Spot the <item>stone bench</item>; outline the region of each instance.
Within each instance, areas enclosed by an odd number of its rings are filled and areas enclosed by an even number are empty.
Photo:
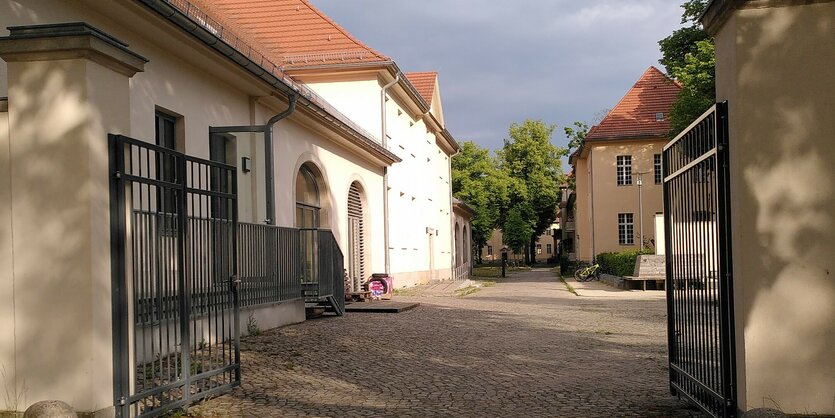
[[[628,290],[632,290],[634,284],[636,289],[640,282],[640,289],[646,291],[647,289],[647,282],[654,282],[655,286],[655,290],[665,290],[666,277],[662,276],[624,276],[624,288]]]

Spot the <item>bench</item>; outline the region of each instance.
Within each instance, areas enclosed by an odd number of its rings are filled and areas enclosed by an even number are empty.
[[[646,286],[647,282],[655,282],[655,290],[665,290],[665,286],[666,280],[665,276],[624,276],[624,285],[625,289],[629,290],[633,290],[633,284],[638,285],[636,284],[640,283],[641,290],[647,291]]]

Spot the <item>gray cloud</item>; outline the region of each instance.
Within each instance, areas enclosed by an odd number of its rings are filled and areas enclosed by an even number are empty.
[[[459,141],[472,140],[491,149],[499,148],[510,124],[527,118],[540,119],[562,127],[578,120],[590,122],[600,110],[613,107],[645,70],[660,58],[657,41],[679,27],[681,10],[678,2],[666,0],[526,0],[506,1],[484,0],[433,0],[411,1],[374,0],[313,0],[314,4],[364,43],[393,58],[404,71],[439,71],[447,127]],[[566,144],[561,127],[554,135],[553,141],[557,146]]]

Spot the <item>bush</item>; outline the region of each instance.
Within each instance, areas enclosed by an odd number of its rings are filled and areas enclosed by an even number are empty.
[[[646,250],[642,252],[638,250],[628,250],[616,253],[601,253],[597,255],[597,262],[601,267],[601,272],[618,276],[629,276],[633,274],[636,261],[639,254],[650,254],[654,252]]]

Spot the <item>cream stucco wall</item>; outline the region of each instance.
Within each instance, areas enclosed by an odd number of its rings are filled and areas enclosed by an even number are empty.
[[[739,404],[742,410],[760,407],[777,407],[788,413],[835,414],[835,257],[835,172],[831,163],[835,160],[835,70],[835,44],[835,1],[817,4],[737,10],[716,35],[717,57],[717,99],[729,101],[731,192],[731,210]]]
[[[643,173],[643,184],[641,192],[643,205],[643,234],[645,242],[654,239],[654,221],[655,213],[663,211],[662,186],[654,182],[654,155],[661,153],[666,140],[656,140],[633,141],[591,142],[586,145],[591,148],[587,158],[579,159],[577,170],[577,211],[578,259],[586,261],[603,252],[615,252],[640,248],[639,192],[637,183],[638,173]],[[618,239],[618,213],[633,213],[634,245],[620,245]],[[632,155],[632,185],[617,186],[616,163],[618,155]],[[588,239],[593,236],[593,243]]]
[[[5,368],[0,393],[22,393],[16,405],[0,404],[0,410],[24,409],[33,402],[45,399],[62,399],[81,412],[97,411],[112,406],[112,357],[107,133],[120,133],[152,142],[154,138],[154,113],[158,108],[180,116],[178,146],[188,154],[208,158],[208,126],[261,124],[287,106],[269,95],[271,91],[235,66],[158,20],[148,20],[147,10],[133,2],[63,2],[36,0],[0,3],[0,26],[84,21],[130,44],[130,49],[151,60],[133,79],[83,59],[0,64],[0,78],[9,83],[10,112],[0,114],[0,235],[0,365]],[[319,164],[333,204],[329,223],[344,250],[347,238],[347,194],[351,181],[362,183],[368,208],[367,247],[373,268],[382,270],[382,166],[368,157],[337,143],[338,136],[299,111],[276,126],[276,205],[279,225],[295,225],[293,186],[299,165],[309,160]],[[259,136],[241,135],[236,145],[236,165],[244,155],[252,158],[253,172],[238,175],[242,221],[262,222],[265,217],[263,143]],[[303,307],[297,304],[284,320],[264,319],[263,323],[297,322]]]

